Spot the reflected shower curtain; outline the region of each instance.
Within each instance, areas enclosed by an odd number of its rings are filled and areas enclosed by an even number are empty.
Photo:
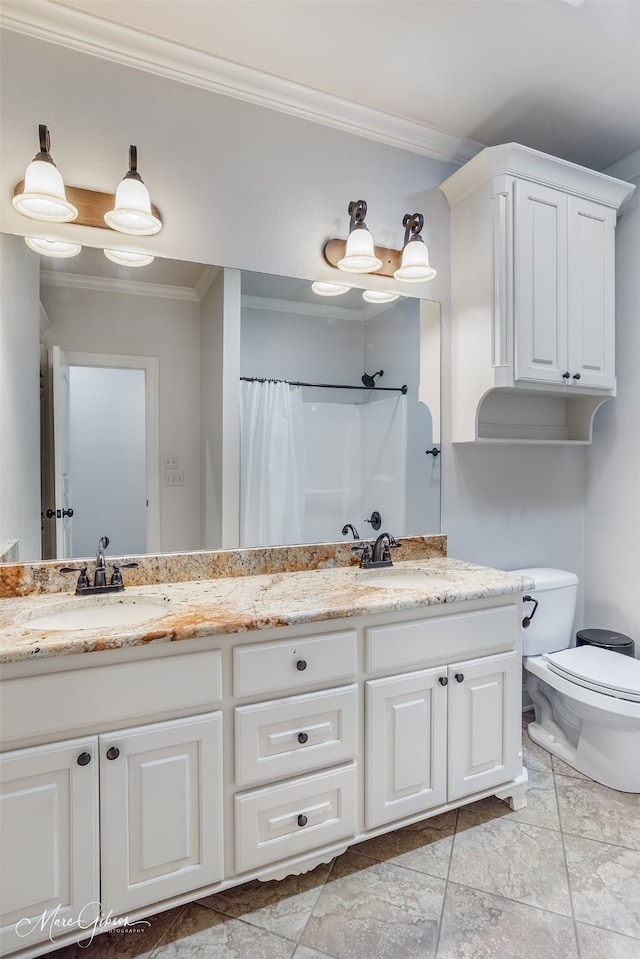
[[[303,536],[304,508],[304,426],[301,388],[277,381],[258,382],[240,381],[241,488],[240,493],[240,546],[262,546],[301,543]]]

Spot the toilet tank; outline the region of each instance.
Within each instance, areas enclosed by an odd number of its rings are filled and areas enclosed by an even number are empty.
[[[533,656],[566,648],[571,644],[572,632],[577,594],[578,578],[576,574],[562,570],[550,568],[529,568],[512,570],[514,574],[530,578],[535,582],[535,589],[524,592],[538,601],[538,606],[529,626],[522,630],[523,656]],[[526,602],[524,606],[524,616],[531,616],[534,604]]]

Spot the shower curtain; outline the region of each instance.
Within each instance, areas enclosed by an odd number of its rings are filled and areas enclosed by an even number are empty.
[[[301,388],[277,381],[257,382],[240,381],[241,486],[240,495],[240,546],[262,546],[301,543],[303,536],[304,510],[304,426]]]

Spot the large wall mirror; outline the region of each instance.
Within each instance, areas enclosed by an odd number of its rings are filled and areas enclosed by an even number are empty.
[[[338,297],[318,297],[307,281],[163,259],[137,271],[108,262],[101,250],[85,249],[72,260],[42,259],[40,269],[41,330],[43,383],[41,412],[43,515],[43,559],[92,556],[100,536],[109,535],[111,555],[121,555],[340,540],[354,535],[348,523],[363,537],[375,535],[375,515],[393,535],[438,533],[440,529],[440,304],[404,296],[390,303],[367,303],[360,288]]]

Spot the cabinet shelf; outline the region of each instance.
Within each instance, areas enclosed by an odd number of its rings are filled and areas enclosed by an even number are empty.
[[[537,393],[526,393],[513,389],[497,389],[488,392],[480,401],[476,410],[469,409],[469,437],[461,442],[510,443],[548,445],[585,445],[591,443],[593,421],[596,410],[610,397],[604,396],[585,395],[564,397]]]

